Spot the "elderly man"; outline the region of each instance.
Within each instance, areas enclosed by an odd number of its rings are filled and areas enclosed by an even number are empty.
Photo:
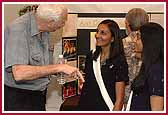
[[[5,29],[5,35],[4,33],[5,41],[5,64],[4,74],[5,72],[4,81],[4,105],[5,111],[45,111],[46,95],[46,90],[48,85],[50,81],[49,76],[55,74],[59,72],[63,72],[67,74],[71,74],[75,72],[79,75],[82,81],[84,81],[81,74],[77,68],[64,64],[52,64],[54,65],[49,64],[49,52],[48,48],[49,44],[49,32],[53,32],[55,31],[64,25],[67,18],[67,9],[62,5],[56,5],[54,4],[50,5],[44,4],[40,4],[36,12],[31,12],[24,15],[18,18]]]
[[[129,68],[128,66],[129,74],[129,85],[126,86],[125,93],[124,105],[125,105],[126,107],[127,103],[131,90],[131,84],[134,79],[138,74],[141,66],[142,61],[141,60],[141,52],[142,48],[140,43],[136,41],[138,40],[140,36],[139,31],[140,27],[149,22],[149,18],[147,12],[144,10],[140,8],[134,8],[130,10],[129,10],[127,14],[126,13],[125,22],[126,32],[128,36],[122,40],[123,42],[124,50],[127,61]],[[139,47],[135,47],[136,43]]]

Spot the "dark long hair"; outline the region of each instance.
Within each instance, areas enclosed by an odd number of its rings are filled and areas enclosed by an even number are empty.
[[[141,69],[139,74],[135,79],[132,85],[132,88],[135,92],[140,93],[144,86],[146,80],[148,76],[148,72],[152,64],[158,63],[158,62],[164,65],[164,29],[159,24],[150,22],[152,23],[149,23],[144,25],[140,28],[141,38],[143,46],[142,57],[142,64]]]
[[[111,43],[110,50],[110,59],[112,59],[116,57],[117,55],[122,54],[124,55],[123,46],[122,41],[120,37],[120,29],[118,25],[115,21],[111,20],[103,20],[98,26],[102,24],[106,24],[107,25],[109,29],[112,34],[111,34],[114,39],[115,40]],[[96,46],[96,50],[93,54],[93,59],[96,60],[97,60],[98,57],[102,50],[103,49],[99,46]]]

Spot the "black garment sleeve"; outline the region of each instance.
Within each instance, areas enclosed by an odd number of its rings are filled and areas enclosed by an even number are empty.
[[[128,72],[128,65],[125,59],[121,58],[120,61],[118,61],[116,72],[116,77],[115,75],[116,81],[117,82],[119,82],[124,81],[127,85],[129,81]]]
[[[164,72],[163,67],[159,67],[158,65],[155,65],[151,67],[149,72],[148,75],[147,84],[148,82],[150,96],[155,95],[160,96],[164,96]]]

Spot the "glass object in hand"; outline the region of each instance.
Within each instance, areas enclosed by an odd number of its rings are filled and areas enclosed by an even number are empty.
[[[64,79],[65,74],[62,72],[61,72],[57,74],[57,78],[58,76],[57,80],[59,84],[65,84],[66,82],[65,77]],[[59,55],[59,57],[57,63],[58,64],[65,64],[66,63],[66,59],[64,59],[63,55]]]

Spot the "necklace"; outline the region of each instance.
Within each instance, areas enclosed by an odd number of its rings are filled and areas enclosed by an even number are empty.
[[[102,61],[100,63],[101,66],[106,65],[106,59]]]
[[[100,62],[101,66],[106,65],[106,61],[108,58],[108,56],[103,56],[102,54]]]

